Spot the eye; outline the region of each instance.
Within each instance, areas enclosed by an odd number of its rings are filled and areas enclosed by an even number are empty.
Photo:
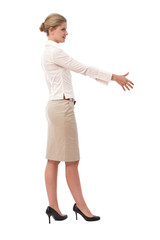
[[[63,31],[65,31],[65,28],[60,29]]]

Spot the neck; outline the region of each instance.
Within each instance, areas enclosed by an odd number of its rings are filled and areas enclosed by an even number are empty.
[[[51,40],[57,43],[60,43],[58,42],[54,39],[50,37],[48,37],[48,40]]]

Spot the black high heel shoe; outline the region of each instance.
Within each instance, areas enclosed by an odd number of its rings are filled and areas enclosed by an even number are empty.
[[[78,219],[77,214],[78,213],[87,221],[95,221],[100,220],[100,217],[98,216],[88,217],[77,207],[76,202],[73,207],[73,211],[75,212],[76,216],[76,221]]]
[[[59,215],[59,213],[55,210],[49,206],[48,206],[46,210],[46,214],[48,215],[49,219],[49,225],[51,222],[50,217],[52,216],[55,220],[60,221],[64,220],[69,216],[65,215],[62,215],[64,216]]]

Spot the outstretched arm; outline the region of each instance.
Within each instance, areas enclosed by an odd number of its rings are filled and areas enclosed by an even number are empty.
[[[54,63],[60,66],[68,69],[77,73],[78,73],[89,76],[106,85],[112,80],[116,81],[119,85],[121,85],[124,91],[126,90],[125,87],[129,90],[130,90],[129,87],[133,89],[132,85],[134,85],[131,81],[126,78],[126,77],[129,73],[123,75],[119,75],[113,74],[110,72],[105,71],[95,67],[86,65],[76,60],[70,56],[60,48],[55,48],[52,57],[54,59],[52,59]]]
[[[70,56],[60,48],[55,48],[53,52],[52,59],[53,62],[58,65],[69,70],[88,76],[95,79],[100,82],[106,85],[108,85],[108,84],[111,80],[112,73],[95,67],[93,66],[86,65],[78,61]]]

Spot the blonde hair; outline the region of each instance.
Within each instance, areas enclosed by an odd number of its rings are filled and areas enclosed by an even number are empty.
[[[68,22],[67,21],[65,17],[61,15],[56,13],[51,13],[53,14],[48,15],[44,22],[43,22],[39,28],[41,32],[46,32],[47,36],[49,36],[49,31],[48,31],[50,27],[53,27],[55,29],[59,26],[64,22]]]

